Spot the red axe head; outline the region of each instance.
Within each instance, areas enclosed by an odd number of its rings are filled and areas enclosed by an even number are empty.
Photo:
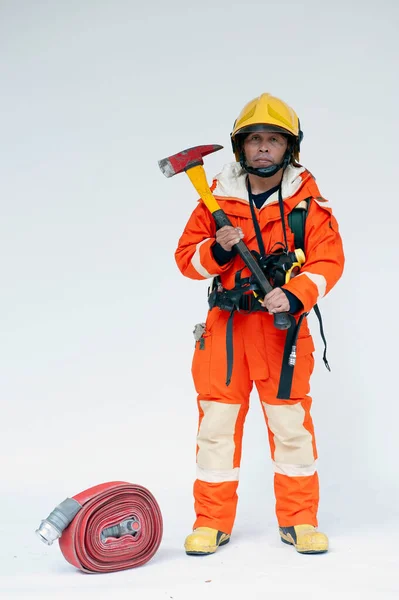
[[[203,163],[202,157],[219,150],[223,148],[223,146],[213,144],[211,145],[203,145],[190,148],[182,151],[176,154],[158,161],[159,166],[161,170],[166,177],[171,177],[176,174],[180,173],[198,165],[202,165]]]

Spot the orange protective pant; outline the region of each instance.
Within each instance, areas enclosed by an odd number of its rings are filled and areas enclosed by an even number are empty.
[[[197,476],[194,486],[195,510],[197,517],[193,527],[208,526],[230,534],[235,520],[244,422],[249,406],[249,397],[255,382],[268,429],[270,448],[274,469],[274,486],[278,524],[285,527],[305,523],[317,526],[317,513],[319,498],[319,488],[316,467],[317,454],[313,425],[310,413],[311,403],[309,382],[314,366],[313,352],[314,346],[306,321],[302,325],[297,344],[297,357],[290,398],[284,401],[276,398],[280,376],[286,332],[274,328],[272,315],[262,312],[249,314],[235,313],[233,325],[233,370],[230,385],[226,386],[226,324],[230,313],[216,308],[209,312],[203,339],[197,342],[192,365],[192,374],[198,397],[199,419],[196,456]]]

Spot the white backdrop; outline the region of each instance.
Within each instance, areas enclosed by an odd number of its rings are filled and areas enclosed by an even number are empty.
[[[317,0],[232,3],[222,0],[196,2],[104,0],[0,1],[0,116],[1,270],[0,323],[2,492],[0,498],[3,543],[0,587],[6,598],[47,597],[48,573],[59,574],[66,586],[98,586],[79,577],[64,561],[56,545],[48,550],[33,534],[41,519],[66,497],[101,482],[121,479],[147,486],[157,498],[164,516],[165,532],[158,559],[140,572],[106,576],[100,581],[142,581],[141,598],[164,598],[164,576],[174,586],[174,598],[194,598],[196,570],[205,568],[183,554],[182,543],[193,522],[192,491],[197,416],[190,370],[193,347],[192,325],[205,319],[207,283],[184,279],[174,263],[174,252],[181,232],[196,203],[196,193],[184,173],[169,180],[162,175],[156,161],[189,146],[212,143],[222,144],[225,149],[204,159],[209,181],[232,157],[229,136],[234,119],[247,101],[265,91],[280,96],[297,110],[305,134],[300,161],[315,174],[322,194],[330,200],[341,229],[347,259],[345,275],[321,305],[329,347],[330,375],[324,368],[316,318],[310,318],[317,351],[312,390],[321,482],[320,527],[330,534],[333,551],[323,559],[327,573],[348,563],[354,543],[372,550],[371,536],[384,532],[375,547],[385,547],[398,533],[397,339],[398,212],[396,181],[398,134],[398,4],[392,0],[325,3]],[[236,568],[241,545],[256,563],[251,543],[268,544],[259,551],[297,566],[294,550],[278,545],[267,436],[257,397],[254,393],[245,431],[236,546],[223,548],[223,560],[232,589],[240,585]],[[390,555],[375,589],[387,580],[384,598],[395,588]],[[192,574],[194,584],[181,591],[172,575],[181,576],[180,564]],[[150,592],[145,577],[154,578],[158,564],[158,587]],[[299,579],[298,598],[308,575],[295,570]]]

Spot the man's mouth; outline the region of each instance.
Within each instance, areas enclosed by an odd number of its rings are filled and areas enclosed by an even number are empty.
[[[273,161],[267,158],[259,158],[254,161],[260,164],[273,164]]]

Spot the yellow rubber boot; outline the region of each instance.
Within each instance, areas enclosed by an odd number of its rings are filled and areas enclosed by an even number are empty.
[[[209,527],[199,527],[186,537],[184,546],[187,555],[206,555],[213,554],[218,548],[220,546],[227,544],[230,540],[230,535]]]
[[[289,527],[280,527],[279,530],[281,540],[285,543],[293,545],[299,553],[312,554],[324,553],[328,551],[328,538],[324,533],[318,532],[314,526],[306,524]]]

